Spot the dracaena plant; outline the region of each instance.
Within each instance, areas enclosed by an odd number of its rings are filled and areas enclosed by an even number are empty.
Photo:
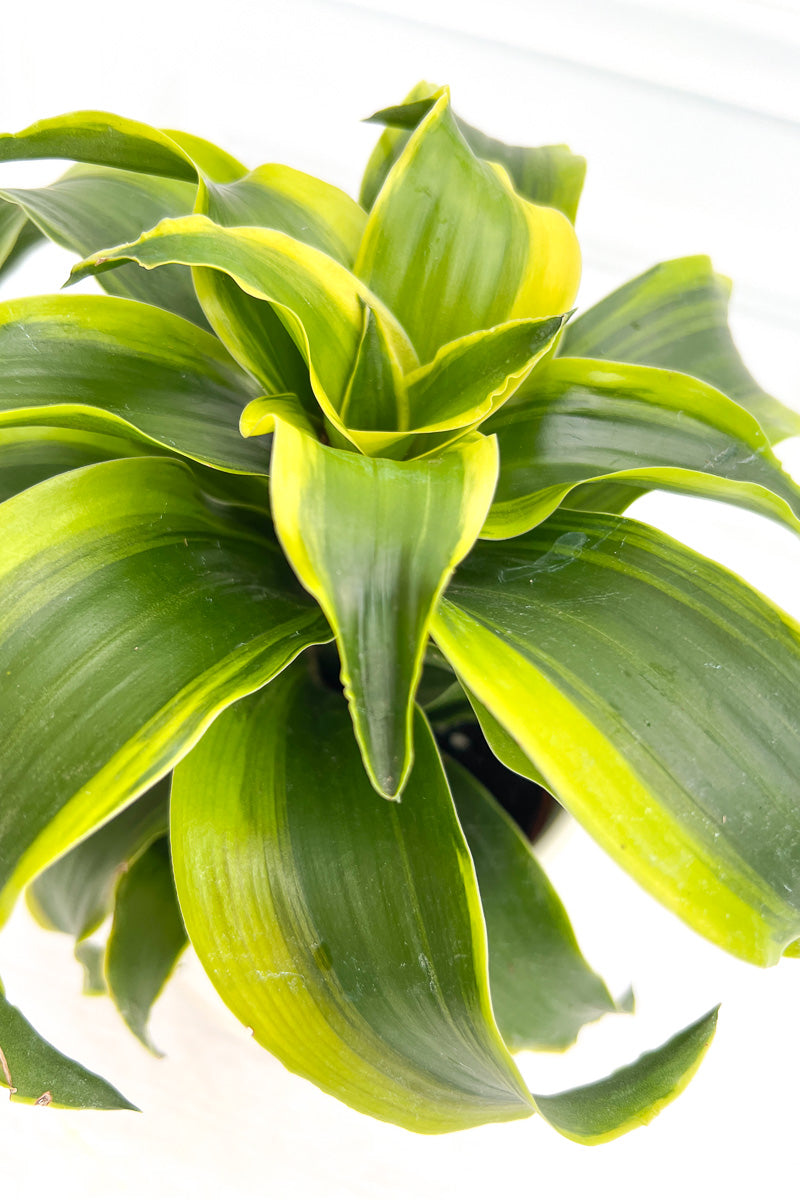
[[[761,390],[743,366],[727,329],[728,286],[701,256],[663,263],[573,318],[581,262],[573,222],[585,167],[566,147],[516,148],[491,139],[455,118],[447,91],[423,85],[375,118],[385,126],[367,167],[359,203],[322,181],[273,163],[251,171],[203,139],[98,113],[72,113],[0,138],[0,159],[71,158],[78,162],[48,188],[1,192],[0,249],[7,270],[42,236],[82,256],[72,279],[95,275],[108,294],[57,293],[0,304],[2,796],[0,902],[5,915],[23,889],[40,920],[73,936],[92,988],[109,990],[131,1028],[146,1041],[149,1009],[188,938],[225,1003],[285,1065],[365,1113],[425,1132],[539,1114],[570,1139],[601,1142],[647,1120],[687,1083],[713,1033],[714,1012],[609,1078],[555,1095],[531,1094],[510,1052],[567,1047],[584,1024],[620,1007],[581,955],[565,913],[528,844],[500,807],[507,787],[457,750],[477,721],[500,764],[551,793],[635,879],[710,941],[755,964],[773,964],[800,936],[797,697],[800,692],[800,639],[793,621],[727,571],[623,512],[634,498],[652,487],[720,499],[798,528],[800,492],[773,455],[771,442],[800,431],[800,418]],[[48,1045],[7,1001],[1,1002],[0,1077],[22,1099],[71,1105],[125,1106],[116,1090]],[[105,947],[89,938],[112,915]]]

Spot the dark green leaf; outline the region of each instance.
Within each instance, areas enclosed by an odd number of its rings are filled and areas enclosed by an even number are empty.
[[[421,714],[416,725],[417,760],[400,805],[380,802],[361,771],[344,701],[333,691],[315,688],[300,663],[253,698],[230,708],[175,773],[172,807],[172,837],[177,887],[191,940],[225,1003],[286,1066],[365,1113],[421,1131],[436,1132],[529,1115],[532,1107],[525,1088],[496,1030],[489,1001],[484,928],[472,864],[457,820],[436,748]]]
[[[24,426],[3,428],[0,414],[0,502],[52,476],[83,466],[116,458],[138,456],[148,453],[148,447],[132,440],[74,429],[43,426]]]
[[[617,1008],[602,980],[589,967],[580,952],[564,908],[521,832],[487,791],[467,770],[450,760],[445,766],[458,815],[474,862],[487,930],[492,1007],[504,1040],[513,1052],[524,1049],[563,1050],[573,1042],[582,1026]]]
[[[354,263],[366,216],[346,193],[309,175],[278,164],[265,164],[233,183],[201,185],[195,209],[223,227],[256,226],[282,231],[324,252],[349,268]],[[247,293],[225,272],[197,267],[194,271],[195,282],[204,310],[221,339],[244,365],[253,371],[269,391],[290,391],[304,398],[312,396],[307,365],[276,310],[265,300]]]
[[[728,501],[776,519],[800,532],[800,488],[784,473],[756,419],[722,393],[690,376],[673,371],[586,359],[557,358],[537,372],[484,427],[485,433],[497,433],[502,459],[496,497],[483,536],[504,538],[525,532],[546,517],[578,487],[590,481],[601,485],[624,484],[632,489],[648,486]],[[592,504],[592,496],[584,488],[584,504]],[[603,495],[593,498],[602,506]]]
[[[393,353],[380,317],[371,307],[365,305],[362,334],[340,412],[341,420],[351,428],[369,430],[396,430],[408,427],[408,402],[400,365]]]
[[[133,244],[103,251],[73,269],[72,281],[133,261],[149,267],[175,262],[226,272],[240,288],[261,300],[268,300],[277,310],[309,368],[316,398],[327,419],[354,443],[339,415],[362,335],[364,304],[380,312],[384,331],[404,373],[419,364],[406,335],[393,316],[359,279],[334,259],[315,248],[276,230],[253,227],[226,229],[199,215],[163,222]],[[242,319],[242,341],[228,339],[232,349],[269,392],[295,392],[302,400],[304,392],[276,381],[272,346],[260,349],[247,324],[247,313],[237,308],[226,315],[235,326]],[[377,452],[392,435],[381,434],[376,450],[367,434],[368,452]],[[245,341],[255,356],[248,359],[243,348]],[[214,320],[218,334],[225,332]]]
[[[196,186],[190,183],[106,168],[81,166],[73,169],[49,186],[36,189],[4,189],[0,196],[20,209],[47,238],[82,258],[100,248],[131,240],[163,218],[191,213],[195,202]],[[118,271],[104,275],[100,281],[105,290],[115,295],[142,301],[176,313],[204,327],[207,323],[195,293],[190,270],[185,267],[170,265],[148,273],[133,263]]]
[[[112,908],[115,888],[119,877],[154,840],[168,828],[169,775],[54,863],[35,879],[28,891],[28,903],[37,919],[48,927],[72,935],[78,942],[87,937],[105,920]]]
[[[465,335],[519,318],[541,318],[566,312],[574,300],[580,274],[580,253],[574,231],[567,219],[554,209],[532,204],[515,192],[505,171],[475,157],[459,131],[450,108],[448,90],[442,89],[433,108],[415,131],[393,168],[368,218],[354,270],[388,306],[405,328],[423,363],[430,361],[441,346]]]
[[[43,425],[77,428],[157,445],[226,471],[266,474],[268,453],[262,441],[247,441],[239,435],[238,422],[243,408],[258,391],[253,381],[241,371],[214,337],[181,318],[147,305],[108,296],[61,295],[18,299],[0,304],[0,425]]]
[[[318,609],[297,585],[267,527],[263,533],[204,502],[188,467],[172,459],[139,458],[97,464],[43,482],[2,505],[3,541],[0,550],[0,674],[6,682],[0,704],[0,770],[5,784],[0,808],[2,912],[6,915],[17,891],[58,856],[161,778],[192,746],[222,708],[268,681],[306,646],[330,637]]]
[[[571,1140],[587,1145],[602,1143],[649,1122],[686,1087],[697,1070],[714,1035],[718,1011],[716,1007],[699,1020],[673,1037],[664,1045],[602,1080],[555,1095],[534,1097],[539,1111],[552,1126]]]
[[[408,391],[408,428],[414,430],[441,430],[456,429],[478,424],[507,401],[554,342],[566,318],[558,316],[535,320],[516,320],[460,338],[440,348],[433,360],[410,374],[406,380]]]
[[[535,203],[553,207],[561,211],[574,223],[586,171],[586,160],[575,155],[564,145],[531,148],[507,144],[490,137],[456,117],[457,126],[472,151],[482,159],[499,163],[507,170],[518,192]],[[422,83],[412,90],[406,103],[379,111],[367,120],[389,126],[378,142],[367,166],[362,184],[361,202],[367,210],[371,208],[392,166],[402,152],[412,131],[428,113],[435,102],[436,86]]]
[[[796,708],[800,685],[800,631],[794,622],[731,574],[656,531],[626,518],[562,511],[527,536],[500,543],[478,543],[454,577],[431,627],[436,640],[464,681],[543,773],[549,789],[625,869],[694,928],[736,955],[763,965],[771,964],[800,933],[800,817],[795,797],[800,758]]]
[[[175,894],[168,838],[162,837],[149,846],[120,879],[115,898],[113,922],[106,953],[106,975],[109,992],[125,1021],[140,1040],[157,1054],[147,1034],[147,1024],[152,1006],[170,975],[177,959],[186,945],[186,934]]]
[[[567,328],[559,350],[563,355],[614,360],[681,371],[706,381],[748,409],[758,420],[772,442],[800,433],[800,416],[761,389],[745,367],[731,337],[727,321],[730,281],[714,273],[708,257],[696,256],[663,262],[621,287],[583,314]]]
[[[367,771],[376,789],[389,798],[400,793],[412,762],[411,728],[414,694],[421,670],[431,612],[456,563],[466,554],[480,531],[494,491],[497,467],[496,445],[478,434],[436,457],[404,463],[328,448],[284,420],[280,421],[274,437],[270,481],[273,518],[282,546],[300,581],[317,598],[335,633],[342,663],[342,677]]]
[[[0,986],[0,1087],[8,1087],[13,1100],[44,1106],[51,1105],[66,1108],[124,1109],[139,1111],[106,1081],[62,1054],[38,1034],[17,1009],[7,1001]]]

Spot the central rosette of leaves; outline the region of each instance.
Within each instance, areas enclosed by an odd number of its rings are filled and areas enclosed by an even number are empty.
[[[555,342],[577,292],[581,257],[572,223],[561,211],[532,203],[516,191],[505,168],[475,155],[452,112],[447,88],[380,115],[394,123],[384,138],[407,138],[369,214],[335,188],[283,168],[265,167],[229,184],[200,184],[200,216],[164,221],[135,243],[87,260],[80,273],[105,269],[129,258],[148,268],[178,262],[192,264],[199,297],[219,337],[268,391],[245,409],[240,426],[245,437],[274,431],[269,484],[275,528],[296,574],[321,605],[336,635],[345,689],[367,772],[380,794],[398,797],[411,769],[413,697],[419,679],[432,611],[457,563],[466,555],[484,526],[495,493],[499,464],[496,438],[482,434],[479,427],[511,396]],[[280,229],[247,227],[257,212],[262,227],[266,200],[275,208]],[[396,129],[405,122],[414,128],[410,136]]]

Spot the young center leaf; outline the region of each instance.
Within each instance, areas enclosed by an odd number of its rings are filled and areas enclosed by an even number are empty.
[[[342,662],[342,676],[365,766],[376,789],[388,798],[400,794],[411,766],[413,695],[419,679],[432,610],[453,569],[474,543],[488,510],[496,482],[497,458],[495,442],[478,434],[436,457],[408,462],[366,457],[324,446],[288,422],[279,420],[274,437],[270,478],[273,518],[282,546],[300,581],[316,598],[334,630]]]

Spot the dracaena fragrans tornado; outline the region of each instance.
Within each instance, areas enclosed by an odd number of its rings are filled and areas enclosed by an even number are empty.
[[[375,119],[385,126],[366,170],[360,200],[284,165],[248,169],[203,139],[98,113],[73,113],[0,138],[0,160],[65,157],[78,162],[48,188],[1,192],[0,253],[7,270],[42,236],[81,255],[72,277],[97,276],[107,295],[61,293],[0,304],[2,811],[0,818],[0,904],[5,915],[23,889],[40,920],[73,936],[92,987],[109,990],[131,1028],[146,1042],[148,1012],[188,937],[226,1005],[289,1067],[363,1112],[425,1132],[539,1114],[570,1139],[601,1142],[651,1118],[691,1077],[714,1030],[714,1012],[606,1080],[551,1096],[530,1093],[510,1052],[567,1047],[584,1024],[620,1007],[581,955],[565,914],[528,844],[487,789],[452,731],[476,723],[505,768],[545,788],[645,887],[708,939],[754,964],[773,964],[800,936],[797,697],[800,692],[800,637],[792,620],[723,569],[623,512],[642,491],[658,488],[729,501],[798,529],[800,491],[781,469],[770,444],[800,430],[800,418],[761,390],[744,368],[727,331],[727,285],[701,256],[663,263],[574,317],[581,259],[573,225],[585,164],[564,147],[517,148],[492,140],[454,117],[447,91],[423,85]],[[22,1099],[71,1105],[125,1106],[114,1088],[52,1049],[6,1001],[1,1001],[1,1079]],[[89,939],[113,915],[104,948]]]

